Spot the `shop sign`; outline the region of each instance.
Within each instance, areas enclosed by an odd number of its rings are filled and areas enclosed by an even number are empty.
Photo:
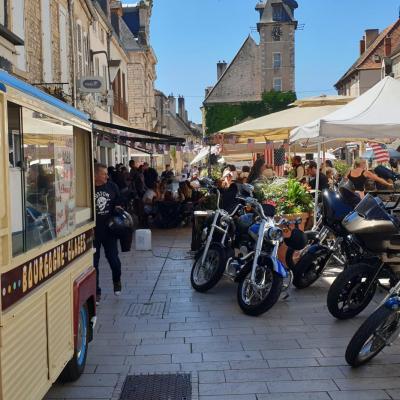
[[[82,77],[79,81],[79,91],[83,93],[102,93],[106,91],[104,78],[102,77],[92,76],[90,77]]]
[[[5,273],[1,274],[1,302],[3,311],[17,302],[60,272],[79,257],[84,254],[92,250],[93,234],[93,230],[89,230],[61,244],[44,253]]]

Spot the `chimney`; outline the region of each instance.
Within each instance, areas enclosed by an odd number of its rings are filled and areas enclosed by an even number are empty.
[[[115,32],[119,38],[120,35],[120,18],[123,14],[123,10],[121,1],[113,1],[110,3],[111,17],[111,23]]]
[[[385,57],[390,57],[390,56],[392,52],[392,48],[391,39],[390,37],[386,37],[384,40],[384,53]]]
[[[219,80],[225,71],[227,67],[227,63],[224,61],[219,61],[217,64],[217,80]]]
[[[168,97],[169,109],[171,114],[175,117],[176,115],[176,100],[172,93]]]
[[[364,54],[366,50],[366,46],[365,35],[361,41],[360,39],[360,55]]]
[[[379,35],[379,29],[367,29],[365,32],[366,48],[367,50],[370,46],[375,40]]]
[[[185,104],[185,100],[183,96],[179,96],[178,99],[178,114],[181,119],[186,122],[186,115]]]

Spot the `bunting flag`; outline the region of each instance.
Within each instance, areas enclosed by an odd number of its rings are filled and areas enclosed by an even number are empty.
[[[232,135],[228,138],[228,143],[232,145],[235,145],[236,143],[236,136]]]
[[[268,167],[268,165],[273,166],[275,165],[274,160],[274,146],[273,142],[269,142],[266,142],[264,153],[265,163]]]
[[[274,169],[277,176],[283,176],[284,174],[285,154],[285,149],[282,145],[279,149],[275,149],[274,152]]]
[[[368,144],[371,148],[373,152],[375,161],[381,163],[386,163],[390,161],[389,151],[387,149],[385,145],[379,143],[373,142],[372,142]]]
[[[255,140],[253,139],[248,139],[247,144],[247,146],[248,150],[252,151],[254,150]]]

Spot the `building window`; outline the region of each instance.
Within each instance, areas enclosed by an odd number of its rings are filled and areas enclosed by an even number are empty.
[[[7,26],[7,0],[0,0],[0,24],[4,26]]]
[[[281,53],[273,53],[273,67],[274,69],[278,69],[281,68]]]
[[[48,241],[65,236],[73,231],[75,227],[75,176],[74,141],[73,126],[12,103],[8,103],[9,129],[9,141],[12,145],[12,154],[10,154],[10,188],[13,200],[11,206],[12,242],[13,256],[39,246]]]
[[[283,8],[281,4],[274,4],[273,6],[272,4],[273,10],[273,21],[282,21],[283,19]]]
[[[274,78],[273,83],[273,90],[278,92],[282,91],[282,79],[280,78]]]
[[[100,74],[99,58],[97,56],[95,59],[95,69],[94,74],[95,76],[99,76]]]

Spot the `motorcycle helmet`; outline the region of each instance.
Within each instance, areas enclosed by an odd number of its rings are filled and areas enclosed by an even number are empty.
[[[115,211],[109,219],[107,223],[108,228],[111,233],[118,237],[123,236],[128,232],[133,232],[133,220],[131,216],[128,212],[122,210],[120,211]]]

